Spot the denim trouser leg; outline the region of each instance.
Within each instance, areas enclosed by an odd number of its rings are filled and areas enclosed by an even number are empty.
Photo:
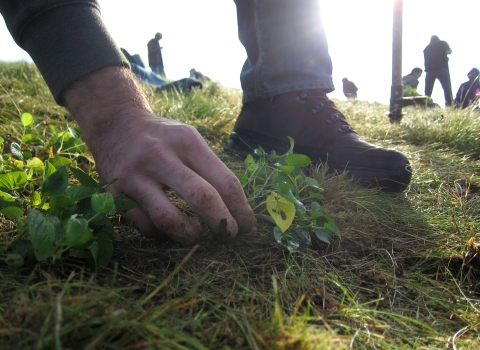
[[[428,71],[426,72],[425,81],[425,95],[431,97],[433,90],[434,85],[436,78],[436,74],[435,76],[434,71],[432,72]]]
[[[292,91],[316,88],[321,88],[329,92],[334,90],[332,79],[332,65],[325,33],[321,20],[319,0],[235,0],[237,7],[237,14],[239,38],[246,50],[248,57],[242,69],[240,77],[243,90],[243,103],[274,96],[283,93]]]
[[[446,106],[451,106],[453,97],[452,94],[451,81],[450,77],[449,68],[444,68],[440,70],[440,75],[439,73],[438,78],[441,84],[444,91],[445,102]]]
[[[166,76],[164,70],[164,66],[162,65],[160,66],[150,66],[151,70],[155,73],[159,75],[164,79],[166,79]]]
[[[426,72],[425,85],[425,95],[431,96],[433,91],[433,87],[436,79],[439,79],[440,82],[444,91],[445,102],[446,106],[451,106],[453,97],[452,94],[451,83],[449,71],[448,67],[444,68]]]

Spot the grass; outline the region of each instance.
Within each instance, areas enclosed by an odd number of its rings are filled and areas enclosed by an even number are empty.
[[[394,147],[406,153],[411,160],[414,173],[410,188],[401,195],[387,195],[357,186],[343,176],[326,177],[321,170],[313,175],[325,190],[324,211],[334,219],[341,232],[342,240],[337,239],[329,246],[317,240],[307,252],[291,254],[274,242],[269,223],[259,223],[259,235],[238,237],[232,244],[218,244],[207,230],[198,247],[182,247],[168,241],[163,242],[146,239],[119,219],[115,219],[114,256],[110,266],[95,275],[79,261],[68,259],[54,265],[40,264],[20,269],[10,268],[0,260],[0,348],[9,349],[397,349],[474,349],[480,342],[480,161],[480,119],[478,113],[450,110],[405,108],[407,114],[399,125],[391,125],[386,116],[387,106],[359,101],[349,102],[337,101],[338,107],[345,112],[353,126],[367,139],[380,145]],[[156,112],[195,126],[233,172],[241,173],[243,162],[220,152],[240,109],[241,93],[213,83],[203,90],[185,94],[144,89]],[[0,135],[7,140],[16,138],[21,131],[20,114],[31,112],[41,128],[52,123],[60,129],[72,124],[67,111],[55,104],[35,66],[21,63],[0,63]],[[0,242],[9,242],[15,236],[15,224],[0,217]]]

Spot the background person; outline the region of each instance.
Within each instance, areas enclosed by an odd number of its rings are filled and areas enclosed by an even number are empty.
[[[342,79],[343,87],[343,91],[345,96],[349,99],[356,99],[357,97],[357,93],[358,89],[355,84],[351,81],[348,80],[348,78],[344,78]]]
[[[444,91],[445,101],[445,106],[451,106],[453,100],[450,76],[448,62],[448,55],[452,53],[452,51],[446,41],[441,41],[438,36],[434,35],[431,38],[430,44],[424,49],[425,69],[426,74],[425,81],[425,95],[431,97],[435,81],[437,78],[440,82]]]
[[[402,83],[405,89],[409,86],[414,89],[417,89],[419,82],[418,78],[419,79],[423,72],[424,71],[420,68],[416,67],[417,68],[412,69],[411,73],[410,73],[406,75],[402,78]]]
[[[473,68],[467,75],[469,79],[466,83],[461,84],[456,95],[455,102],[455,108],[465,108],[474,103],[480,98],[480,85],[479,76],[480,72],[478,68]]]
[[[196,70],[192,68],[189,73],[190,73],[190,77],[198,80],[202,82],[202,83],[206,83],[211,81],[211,79],[210,78],[199,71]]]
[[[166,74],[165,76],[162,54],[161,50],[164,48],[160,46],[159,42],[162,38],[162,33],[156,33],[155,37],[149,41],[147,45],[148,49],[148,55],[149,65],[151,69],[154,73],[159,74],[162,78],[166,79]]]

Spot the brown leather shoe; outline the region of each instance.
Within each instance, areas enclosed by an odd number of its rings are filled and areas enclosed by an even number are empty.
[[[379,187],[386,192],[401,192],[408,186],[412,174],[409,162],[406,156],[398,151],[382,148],[366,142],[353,130],[341,112],[337,110],[333,102],[328,99],[324,91],[320,89],[308,90],[285,93],[269,99],[255,101],[244,105],[231,135],[225,147],[226,152],[236,154],[244,158],[260,146],[267,152],[275,150],[277,154],[282,154],[288,151],[290,144],[287,136],[293,137],[295,143],[294,152],[309,156],[315,165],[327,163],[330,172],[339,173],[346,171],[348,176],[368,187]]]

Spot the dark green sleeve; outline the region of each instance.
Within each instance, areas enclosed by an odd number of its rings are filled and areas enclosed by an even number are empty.
[[[121,65],[128,66],[128,62],[119,49],[105,27],[100,17],[100,7],[96,0],[0,0],[0,11],[12,36],[18,45],[29,53],[41,72],[55,99],[60,104],[64,104],[62,93],[67,86],[81,77],[87,74],[110,65]]]

